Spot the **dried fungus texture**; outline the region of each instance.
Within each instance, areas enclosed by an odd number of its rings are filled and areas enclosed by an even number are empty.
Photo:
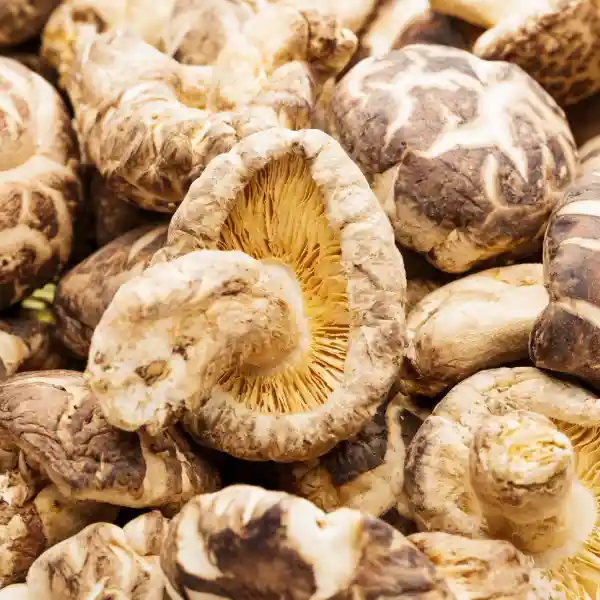
[[[422,600],[454,599],[447,584],[423,555],[399,533],[382,521],[350,509],[342,509],[327,515],[306,500],[282,493],[249,486],[231,486],[218,493],[203,495],[191,500],[173,520],[161,556],[161,566],[166,577],[168,594],[174,600],[203,596],[253,600],[286,597],[299,600],[324,599],[347,600],[358,597],[388,597]]]
[[[48,334],[43,325],[35,321],[22,319],[2,319],[0,323],[0,382],[17,372],[26,361],[42,350],[48,342]]]
[[[337,137],[367,176],[393,224],[398,242],[425,255],[430,262],[443,271],[461,274],[488,259],[515,251],[543,235],[548,218],[562,192],[575,176],[577,161],[573,139],[562,111],[545,91],[518,67],[506,63],[484,61],[462,50],[434,45],[415,44],[381,57],[362,60],[343,78],[335,89],[332,101],[332,113]]]
[[[0,57],[0,309],[8,307],[25,297],[29,292],[57,275],[70,257],[73,233],[73,218],[80,194],[80,185],[76,174],[77,162],[77,149],[66,107],[57,93],[47,81],[12,59]]]
[[[33,37],[41,30],[53,9],[60,3],[60,0],[9,0],[3,2],[0,6],[0,48],[16,45]]]
[[[144,425],[158,429],[183,411],[185,425],[201,443],[248,460],[305,461],[329,451],[337,442],[355,435],[374,414],[396,374],[403,346],[405,278],[401,255],[394,244],[391,227],[361,173],[332,138],[316,130],[295,132],[279,129],[253,135],[214,161],[194,185],[171,222],[167,247],[155,256],[152,267],[120,288],[93,335],[87,377],[110,422],[131,431]]]
[[[55,333],[60,341],[79,357],[86,359],[94,330],[119,287],[125,282],[140,274],[148,264],[153,255],[167,242],[167,225],[154,225],[150,224],[141,226],[119,237],[97,251],[64,275],[58,286],[54,302],[54,308],[57,320]]]
[[[28,585],[20,583],[22,584],[16,584],[10,585],[4,588],[0,589],[0,600],[32,600],[27,586]]]
[[[159,511],[156,510],[145,513],[129,522],[122,528],[129,544],[138,555],[145,557],[158,557],[162,550],[167,534],[170,521]]]
[[[533,557],[558,595],[569,599],[595,598],[600,589],[600,535],[596,525],[598,494],[598,429],[600,402],[593,393],[572,383],[556,379],[533,367],[491,369],[478,373],[454,387],[427,418],[408,448],[405,472],[405,487],[419,528],[423,531],[441,531],[476,538],[497,537],[510,540],[515,546]]]
[[[121,598],[129,600],[164,600],[164,584],[157,557],[142,557],[131,546],[123,529],[108,523],[97,523],[87,527],[72,537],[56,545],[47,551],[36,560],[30,569],[27,578],[28,591],[32,598],[47,600],[87,600],[91,598]]]
[[[596,387],[600,387],[599,351],[600,337],[600,295],[597,291],[597,273],[596,268],[600,268],[600,247],[597,242],[600,229],[600,176],[597,170],[600,166],[600,156],[593,150],[598,138],[594,138],[581,150],[584,155],[582,174],[568,190],[563,201],[549,223],[544,242],[544,259],[545,281],[551,301],[536,321],[530,340],[530,355],[535,364],[539,367],[577,376]]]
[[[50,479],[68,499],[89,500],[130,507],[158,507],[169,504],[181,503],[198,493],[218,489],[220,478],[210,463],[197,452],[192,450],[183,436],[172,428],[155,437],[142,433],[127,433],[110,426],[103,416],[97,401],[85,386],[81,373],[65,371],[19,374],[0,386],[0,432],[2,439],[20,449],[30,464]]]
[[[483,369],[505,365],[528,358],[529,337],[535,321],[548,304],[548,295],[544,287],[543,268],[541,264],[523,264],[489,269],[449,283],[425,296],[407,315],[407,343],[403,365],[397,381],[398,388],[408,395],[436,396],[467,377]]]

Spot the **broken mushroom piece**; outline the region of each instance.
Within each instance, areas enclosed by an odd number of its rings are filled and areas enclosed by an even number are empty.
[[[0,319],[0,382],[17,372],[29,359],[42,352],[50,343],[48,331],[43,324],[35,321],[15,318],[16,319]]]
[[[575,178],[577,159],[573,139],[563,113],[549,95],[518,67],[506,63],[484,61],[462,50],[442,46],[415,44],[381,57],[363,60],[344,76],[335,89],[332,101],[332,114],[337,137],[370,180],[374,191],[391,220],[399,243],[423,254],[439,269],[452,273],[462,273],[490,258],[507,254],[542,238],[548,218],[563,190]]]
[[[50,14],[60,2],[60,0],[7,0],[0,3],[0,47],[14,46],[34,37],[43,27]]]
[[[600,591],[600,552],[597,507],[600,490],[597,485],[600,402],[593,393],[574,384],[555,379],[534,367],[494,369],[478,373],[454,387],[426,420],[408,448],[405,475],[405,487],[418,527],[424,531],[443,531],[478,538],[492,537],[510,540],[518,549],[533,557],[538,567],[543,568],[553,587],[569,599],[594,598]]]
[[[228,487],[214,494],[205,494],[192,499],[172,521],[161,556],[161,566],[167,581],[167,592],[173,600],[196,597],[249,598],[263,598],[267,593],[274,598],[286,597],[293,589],[297,598],[311,598],[315,597],[347,599],[367,594],[374,597],[412,598],[422,600],[455,599],[445,580],[436,572],[429,560],[392,527],[375,518],[350,509],[341,509],[329,514],[324,513],[308,501],[285,493],[268,491],[258,487],[237,485]]]
[[[506,365],[528,357],[529,337],[535,321],[549,302],[544,285],[542,264],[522,264],[512,266],[489,269],[449,283],[425,296],[407,315],[407,343],[403,365],[397,380],[398,389],[408,395],[419,395],[433,397],[474,373],[486,368]]]
[[[431,0],[431,5],[434,10],[455,16],[489,30],[479,37],[472,50],[477,56],[489,60],[502,60],[517,64],[534,78],[563,106],[572,104],[600,90],[600,71],[597,66],[600,56],[596,40],[600,32],[600,12],[595,0],[530,0],[526,2],[498,0]]]
[[[291,462],[321,456],[340,441],[356,435],[376,411],[394,379],[403,348],[405,275],[401,256],[394,243],[390,224],[360,171],[332,138],[317,130],[293,131],[276,129],[251,136],[209,164],[171,221],[167,246],[155,256],[151,267],[119,288],[97,327],[92,339],[86,377],[108,420],[117,427],[132,431],[144,426],[156,432],[172,419],[183,416],[186,428],[202,443],[243,459]]]
[[[563,201],[549,223],[544,242],[544,263],[546,284],[551,301],[535,322],[530,339],[530,354],[533,361],[538,367],[573,375],[581,378],[595,387],[600,389],[600,321],[598,317],[600,304],[600,295],[597,290],[597,274],[600,267],[600,246],[598,240],[600,229],[600,154],[597,150],[600,137],[595,137],[582,148],[582,173],[574,185],[569,188]]]
[[[96,400],[86,387],[81,373],[65,371],[48,371],[14,376],[0,386],[0,435],[2,440],[13,445],[22,451],[29,465],[49,478],[68,499],[89,500],[130,507],[157,507],[182,503],[197,493],[216,490],[219,486],[219,476],[207,459],[191,448],[185,438],[172,427],[153,438],[142,431],[138,434],[124,432],[109,425],[104,418]]]
[[[77,148],[66,107],[53,87],[45,80],[16,61],[0,56],[0,87],[2,98],[0,105],[0,167],[2,174],[0,185],[0,309],[8,307],[25,297],[30,291],[52,279],[68,261],[71,250],[73,231],[73,215],[80,196],[80,185],[76,174],[77,162]]]
[[[116,292],[123,283],[141,273],[155,253],[167,242],[167,225],[154,225],[150,224],[141,226],[127,233],[101,248],[69,272],[60,280],[54,302],[57,323],[55,333],[58,339],[78,357],[87,358],[93,331]]]

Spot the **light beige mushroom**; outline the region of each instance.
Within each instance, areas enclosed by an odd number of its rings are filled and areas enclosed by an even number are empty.
[[[94,330],[106,308],[121,285],[142,272],[154,254],[166,243],[168,226],[147,224],[139,227],[119,237],[103,247],[77,265],[60,280],[54,302],[54,308],[56,315],[56,325],[55,334],[62,343],[79,357],[87,358],[91,338]]]
[[[40,323],[32,320],[20,319],[2,319],[0,323],[0,382],[15,373],[31,358],[37,354],[44,351],[45,346],[49,345],[49,337],[47,329]]]
[[[69,258],[73,234],[73,216],[80,197],[80,186],[77,175],[77,148],[66,107],[57,93],[48,82],[16,61],[0,56],[0,88],[2,92],[0,103],[0,166],[2,177],[0,184],[0,310],[16,303],[37,287],[49,281],[58,274]]]
[[[335,141],[323,132],[276,129],[251,136],[212,162],[192,188],[171,222],[167,246],[155,256],[152,267],[120,287],[93,334],[86,377],[110,423],[129,431],[145,426],[151,431],[159,430],[172,419],[183,415],[186,428],[202,443],[241,458],[289,462],[309,459],[324,454],[338,442],[356,435],[374,414],[396,375],[403,347],[405,278],[401,255],[394,244],[391,226],[361,173]]]
[[[458,17],[489,30],[480,36],[473,48],[474,53],[484,59],[509,61],[521,67],[533,77],[563,106],[572,104],[600,90],[600,50],[595,41],[600,32],[600,12],[595,0],[529,0],[525,2],[514,0],[431,0],[431,7],[437,11]]]
[[[166,537],[170,521],[159,511],[155,510],[144,514],[132,520],[123,527],[123,531],[129,544],[138,555],[145,557],[158,557],[162,550]]]
[[[364,59],[343,77],[334,91],[331,108],[336,135],[369,179],[377,196],[391,220],[399,243],[422,254],[439,269],[453,273],[462,273],[489,259],[502,256],[541,241],[550,214],[566,187],[576,177],[577,159],[573,139],[563,112],[543,89],[519,68],[508,63],[484,61],[460,49],[434,45],[414,44],[383,57]]]
[[[13,46],[32,38],[41,30],[53,9],[60,3],[60,0],[9,0],[3,1],[0,5],[0,47]]]
[[[489,269],[449,283],[425,296],[407,315],[407,343],[404,362],[397,383],[399,389],[408,395],[434,396],[482,369],[505,365],[528,358],[529,336],[535,322],[548,303],[548,295],[544,287],[542,264],[522,264],[512,266]]]
[[[32,600],[32,597],[30,596],[28,588],[26,584],[12,584],[0,590],[0,600]]]
[[[600,400],[589,391],[574,384],[555,379],[533,367],[494,369],[480,372],[457,385],[436,407],[414,438],[408,450],[405,473],[405,486],[417,524],[424,531],[442,531],[474,537],[508,539],[519,549],[532,557],[555,589],[569,599],[595,598],[600,591],[600,537],[598,527],[598,430],[600,419]]]

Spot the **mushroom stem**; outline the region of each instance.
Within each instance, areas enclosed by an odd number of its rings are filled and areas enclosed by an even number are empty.
[[[461,19],[469,23],[486,29],[494,26],[504,19],[525,13],[535,13],[542,11],[552,10],[555,0],[519,0],[430,0],[430,6],[434,11]]]
[[[471,484],[485,516],[490,536],[509,540],[521,551],[534,555],[539,567],[549,567],[572,553],[574,544],[579,545],[585,541],[594,528],[596,517],[595,498],[576,480],[574,451],[569,439],[556,428],[550,420],[536,413],[518,411],[499,416],[492,416],[477,430],[471,446],[470,461]]]
[[[167,262],[154,265],[139,276],[122,285],[96,328],[91,344],[87,375],[89,385],[100,401],[108,421],[121,429],[134,430],[146,425],[151,434],[161,430],[184,408],[193,411],[228,370],[238,369],[246,373],[257,374],[274,370],[292,362],[308,348],[310,340],[308,322],[304,315],[299,285],[287,267],[276,262],[258,261],[241,252],[196,251]]]

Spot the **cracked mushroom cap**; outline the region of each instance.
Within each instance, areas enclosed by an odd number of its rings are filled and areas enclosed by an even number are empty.
[[[81,373],[65,371],[48,371],[14,376],[0,386],[0,432],[2,439],[20,449],[31,466],[45,474],[66,497],[79,500],[92,500],[128,507],[156,507],[184,502],[196,493],[218,490],[219,478],[211,464],[196,451],[192,451],[184,437],[172,428],[154,437],[141,433],[128,433],[115,428],[106,422],[96,400],[86,387]]]
[[[381,403],[375,415],[355,437],[339,443],[333,450],[318,459],[302,463],[281,466],[282,485],[285,490],[309,500],[318,507],[328,512],[343,507],[355,509],[379,517],[395,506],[403,492],[405,447],[422,423],[421,419],[404,407],[400,397]]]
[[[600,14],[595,0],[531,0],[527,2],[495,0],[431,0],[431,8],[443,13],[450,14],[487,29],[478,39],[473,48],[475,54],[487,60],[502,60],[516,64],[532,76],[563,106],[572,104],[600,90],[600,70],[598,66],[600,51],[596,40],[600,32]]]
[[[0,181],[0,309],[18,302],[29,292],[57,275],[68,259],[71,251],[73,232],[73,215],[79,200],[80,186],[76,173],[77,163],[77,150],[67,110],[59,95],[47,81],[12,59],[0,57],[0,167],[2,174]]]
[[[597,527],[600,490],[598,486],[600,401],[593,393],[572,383],[556,379],[533,367],[493,369],[476,374],[454,387],[427,418],[408,448],[405,472],[405,487],[417,524],[422,531],[443,531],[478,538],[490,537],[510,540],[520,550],[532,557],[556,590],[569,599],[595,598],[600,591],[600,533]]]
[[[35,36],[43,27],[50,14],[59,4],[61,0],[5,0],[0,5],[0,48],[19,44]]]
[[[395,246],[390,224],[360,171],[332,138],[317,130],[293,131],[278,129],[253,135],[213,161],[192,188],[170,223],[168,245],[155,256],[151,267],[119,289],[93,334],[87,373],[88,382],[101,402],[109,423],[131,431],[146,425],[152,432],[183,413],[186,428],[202,443],[244,459],[290,462],[315,458],[361,430],[386,395],[396,373],[403,346],[405,277],[401,255]]]
[[[423,254],[439,269],[453,273],[464,272],[487,259],[517,250],[543,235],[548,218],[563,190],[574,178],[577,166],[576,151],[564,114],[548,94],[519,68],[509,63],[484,61],[462,50],[442,46],[415,44],[381,57],[365,59],[355,66],[337,85],[332,100],[334,126],[341,143],[366,174],[393,224],[398,242]]]
[[[433,397],[481,369],[505,365],[528,357],[529,336],[536,319],[548,304],[548,295],[544,286],[542,264],[521,264],[512,266],[489,269],[449,283],[425,296],[407,315],[407,343],[403,365],[398,378],[397,387],[406,394]]]
[[[117,526],[107,523],[97,523],[87,527],[75,535],[44,552],[32,565],[27,576],[27,584],[30,597],[41,600],[87,600],[93,598],[121,598],[129,600],[164,600],[164,584],[157,558],[140,556],[131,546],[124,530]]]
[[[422,600],[455,599],[446,583],[422,554],[399,533],[382,521],[350,509],[340,509],[327,515],[308,501],[285,493],[268,491],[254,486],[229,486],[216,494],[205,494],[192,499],[172,521],[161,556],[161,566],[167,581],[167,592],[173,600],[196,597],[248,598],[289,597],[306,599],[329,598],[347,600],[361,596]]]
[[[597,275],[600,269],[600,246],[598,240],[600,229],[600,156],[595,148],[600,138],[594,138],[583,147],[582,172],[574,185],[569,188],[563,201],[549,223],[544,242],[544,257],[545,281],[551,301],[535,322],[530,339],[530,354],[533,361],[538,367],[553,370],[579,377],[600,389],[599,347],[600,339],[600,295],[597,289]]]
[[[76,266],[61,279],[57,289],[54,304],[57,322],[55,332],[58,338],[64,345],[81,358],[87,358],[91,339],[95,328],[119,287],[125,282],[140,274],[147,265],[154,254],[166,243],[168,224],[156,225],[148,224],[139,227],[114,240],[100,249]]]

